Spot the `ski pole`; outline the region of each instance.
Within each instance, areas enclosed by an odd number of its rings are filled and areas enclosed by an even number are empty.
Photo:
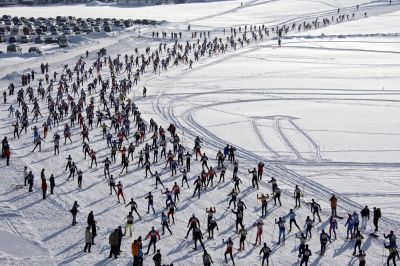
[[[220,259],[222,265],[222,256],[224,243],[224,239],[222,239],[222,245],[220,255]]]
[[[250,238],[249,237],[249,241],[251,244],[252,236],[254,231],[254,227],[251,231]]]
[[[276,224],[274,224],[272,237],[271,240],[272,245],[273,243],[274,236]]]

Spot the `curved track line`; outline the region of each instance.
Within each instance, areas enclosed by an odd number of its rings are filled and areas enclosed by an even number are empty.
[[[322,161],[321,152],[320,154],[320,149],[319,145],[315,142],[313,138],[310,136],[302,129],[292,120],[288,120],[289,123],[300,133],[309,141],[314,148],[315,152],[315,157],[317,161]]]
[[[274,128],[277,132],[283,141],[286,146],[294,153],[299,160],[305,161],[307,160],[303,157],[302,156],[290,141],[284,133],[281,127],[280,126],[280,121],[279,119],[275,119],[274,122]]]

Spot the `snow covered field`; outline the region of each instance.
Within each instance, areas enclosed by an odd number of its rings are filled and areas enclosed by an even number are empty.
[[[0,8],[3,14],[27,16],[71,15],[93,17],[145,18],[169,21],[158,27],[141,27],[142,36],[138,38],[138,29],[133,28],[111,35],[104,34],[81,38],[69,48],[61,50],[43,47],[44,57],[0,57],[0,88],[2,93],[11,81],[20,87],[20,75],[33,69],[38,73],[40,62],[48,62],[52,71],[60,72],[65,64],[73,65],[86,50],[90,51],[89,64],[96,59],[95,53],[104,46],[113,58],[118,54],[132,54],[134,48],[157,47],[160,40],[151,38],[151,31],[184,31],[189,21],[193,30],[210,30],[213,36],[222,36],[222,27],[264,23],[270,27],[287,23],[298,23],[335,16],[339,7],[345,15],[354,12],[356,20],[304,32],[290,32],[282,41],[282,47],[278,48],[276,39],[268,38],[233,51],[201,59],[189,70],[187,65],[180,65],[154,76],[148,68],[131,95],[147,122],[151,117],[164,128],[174,122],[185,147],[192,148],[195,135],[203,138],[203,149],[209,155],[211,166],[216,166],[215,153],[229,144],[236,146],[239,165],[239,176],[242,180],[240,196],[246,204],[244,223],[248,231],[246,251],[237,252],[239,238],[234,232],[234,216],[226,209],[233,184],[227,181],[214,187],[201,195],[201,199],[192,198],[193,188],[183,189],[177,207],[176,224],[171,226],[174,236],[165,235],[157,245],[161,249],[164,263],[179,265],[201,265],[202,250],[192,251],[193,242],[185,239],[187,219],[196,212],[206,239],[205,209],[214,205],[217,209],[216,218],[220,229],[215,238],[204,242],[216,265],[222,265],[221,254],[225,249],[221,239],[233,238],[236,265],[261,265],[258,247],[253,247],[255,232],[252,225],[259,217],[261,210],[256,194],[271,193],[271,185],[266,182],[273,175],[283,192],[281,208],[270,203],[268,216],[265,220],[263,240],[273,249],[272,265],[298,265],[297,252],[298,241],[292,232],[287,235],[286,245],[276,246],[278,233],[273,220],[286,214],[294,205],[293,190],[296,183],[304,189],[304,202],[315,198],[322,206],[322,222],[315,225],[312,238],[308,243],[313,253],[309,265],[357,265],[358,261],[351,256],[354,241],[345,241],[345,220],[339,220],[338,239],[328,246],[325,256],[319,256],[319,232],[329,227],[329,198],[333,192],[338,198],[338,214],[345,217],[348,212],[359,211],[365,206],[382,208],[381,233],[393,230],[399,235],[400,139],[400,1],[395,1],[389,6],[386,1],[347,0],[303,1],[296,0],[253,1],[234,1],[133,8],[121,8],[110,5]],[[60,156],[53,156],[53,143],[44,142],[42,152],[32,152],[32,135],[29,131],[18,140],[12,138],[12,119],[7,117],[9,104],[1,104],[0,133],[9,137],[12,149],[11,166],[7,167],[2,159],[2,185],[0,189],[0,265],[132,265],[130,246],[134,238],[145,236],[152,226],[160,229],[160,215],[166,199],[154,187],[154,179],[144,179],[144,171],[136,168],[136,157],[127,173],[120,175],[120,164],[110,166],[114,175],[124,183],[126,199],[135,198],[145,219],[135,219],[133,238],[123,237],[122,254],[117,260],[109,259],[108,235],[119,225],[124,225],[128,209],[117,203],[115,195],[110,195],[101,164],[96,168],[89,168],[89,160],[83,159],[78,128],[73,128],[73,143],[60,146]],[[367,253],[367,265],[383,265],[383,236],[377,239],[367,236],[373,231],[372,216],[362,246]],[[100,229],[91,254],[83,253],[86,216],[92,209]],[[70,153],[84,173],[83,188],[78,189],[75,181],[66,181],[65,159]],[[56,177],[55,194],[42,201],[39,176],[41,168],[46,168],[46,178],[53,172]],[[110,153],[98,127],[90,132],[91,147],[97,151],[98,163]],[[258,191],[251,189],[251,176],[246,170],[255,167],[259,161],[265,161],[266,171]],[[23,166],[28,166],[36,176],[33,194],[25,189],[13,189],[12,184],[23,184]],[[164,161],[151,168],[160,172],[165,186],[171,188],[176,180],[180,184],[181,176],[171,178]],[[70,227],[70,209],[75,199],[81,205],[77,227]],[[153,190],[157,215],[145,214],[147,203],[143,196]],[[303,225],[306,217],[311,214],[308,206],[296,210],[298,224]],[[201,170],[200,164],[195,162],[188,177],[192,183]],[[49,134],[61,133],[66,119]],[[143,85],[148,88],[148,97],[140,97]],[[41,102],[44,117],[48,114],[46,103]],[[232,176],[232,167],[228,162],[227,180]],[[189,32],[183,32],[185,40],[191,41]],[[145,265],[153,265],[149,255],[145,260]],[[36,125],[41,126],[46,119],[41,117]],[[16,107],[15,97],[9,97]],[[144,241],[144,252],[149,243]]]

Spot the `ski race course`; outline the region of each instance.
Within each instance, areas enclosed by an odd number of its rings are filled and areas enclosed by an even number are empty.
[[[175,222],[156,244],[162,255],[162,265],[203,265],[203,250],[199,244],[195,251],[192,237],[185,239],[189,219],[194,213],[199,220],[205,247],[216,265],[234,265],[230,259],[225,264],[224,255],[228,238],[232,238],[235,265],[262,265],[261,246],[254,246],[257,230],[253,224],[260,220],[264,222],[262,240],[272,249],[268,265],[301,265],[298,256],[299,240],[296,228],[289,232],[289,219],[286,223],[286,242],[277,245],[279,232],[275,220],[288,214],[294,208],[297,222],[302,230],[307,217],[312,215],[308,203],[313,199],[321,205],[321,221],[314,224],[311,238],[306,241],[312,253],[308,265],[359,265],[359,258],[352,256],[355,240],[346,240],[346,218],[349,213],[359,212],[367,205],[371,212],[367,228],[360,231],[364,237],[361,247],[366,253],[367,265],[385,265],[389,252],[383,245],[390,242],[382,236],[392,230],[399,236],[400,214],[400,1],[342,0],[250,0],[151,6],[130,8],[94,2],[85,5],[25,7],[0,7],[2,15],[33,17],[66,16],[152,19],[163,22],[159,25],[134,25],[123,30],[71,36],[70,47],[57,49],[53,45],[41,44],[43,55],[0,53],[0,93],[7,91],[7,102],[0,105],[0,134],[7,137],[11,150],[10,166],[6,166],[6,158],[1,160],[2,182],[0,189],[0,265],[133,265],[131,243],[141,235],[143,242],[143,254],[147,251],[149,240],[144,240],[153,225],[161,235],[161,212],[169,212],[165,207],[166,197],[155,184],[155,177],[145,178],[145,168],[138,167],[139,151],[152,142],[149,122],[151,118],[166,130],[173,123],[181,145],[192,153],[195,137],[201,138],[201,152],[209,156],[208,165],[217,170],[214,185],[201,191],[201,197],[193,196],[195,179],[201,174],[202,166],[193,153],[188,180],[190,188],[181,185],[183,165],[178,166],[178,174],[173,177],[164,157],[153,164],[153,152],[150,153],[151,172],[158,171],[165,188],[171,189],[176,181],[181,190],[175,213]],[[111,59],[119,58],[123,68],[115,74],[116,83],[128,78],[124,56],[142,56],[150,60],[139,80],[124,96],[135,104],[147,126],[145,140],[137,145],[127,171],[121,172],[121,153],[117,151],[116,162],[109,166],[117,184],[121,180],[126,203],[132,198],[136,201],[141,219],[134,213],[133,236],[123,236],[120,256],[116,259],[110,257],[109,235],[120,225],[124,229],[130,208],[119,202],[114,192],[110,195],[109,180],[104,177],[104,160],[111,157],[110,148],[95,117],[93,128],[89,128],[90,148],[96,152],[97,166],[91,167],[90,155],[85,160],[79,121],[71,129],[71,141],[63,142],[64,124],[70,124],[70,112],[49,130],[40,151],[34,149],[33,127],[37,125],[43,138],[43,125],[51,114],[46,99],[49,94],[56,101],[61,75],[84,61],[86,72],[92,67],[94,75],[84,80],[76,96],[71,87],[77,78],[66,79],[72,97],[78,104],[81,88],[85,89],[87,105],[83,105],[82,115],[88,124],[86,110],[92,96],[95,110],[105,113],[101,99],[101,84],[90,94],[87,87],[99,73],[104,81],[112,79],[108,62],[97,72],[95,65],[100,48],[105,48]],[[182,38],[176,41],[184,49],[178,51],[182,56],[186,44],[203,43],[204,37],[192,38],[192,32],[211,32],[207,41],[227,44],[225,51],[206,52],[196,60],[192,48],[187,55],[193,66],[181,59],[175,66],[173,55],[167,69],[153,70],[154,54],[162,42],[172,52],[175,41],[170,38],[170,32],[182,32]],[[239,197],[245,204],[243,224],[247,232],[244,250],[239,251],[239,235],[235,233],[235,216],[228,207],[232,188],[233,164],[226,158],[224,162],[226,169],[225,182],[219,183],[216,154],[228,144],[236,148],[235,155],[239,166],[237,176],[241,179]],[[35,80],[30,81],[42,116],[33,122],[33,104],[25,94],[29,124],[26,134],[23,130],[19,138],[13,138],[15,117],[8,117],[11,103],[18,110],[17,91],[29,88],[21,85],[21,75],[35,71]],[[329,231],[330,200],[333,193],[338,198],[337,215],[345,219],[338,219],[337,239],[328,244],[324,256],[319,256],[321,230]],[[261,193],[272,195],[271,177],[275,178],[281,191],[282,207],[269,200],[267,218],[262,218],[261,202],[257,198]],[[91,210],[96,221],[97,235],[90,253],[83,253],[88,214]],[[52,91],[43,98],[36,94],[40,79],[45,90],[49,86],[40,70],[41,63],[48,63],[50,78],[56,70],[58,74]],[[77,187],[77,178],[68,180],[67,159],[69,155],[83,173],[82,188]],[[51,173],[55,178],[54,194],[42,199],[40,173],[43,168],[48,184]],[[215,217],[219,230],[214,232],[214,239],[208,239],[206,208],[216,207]],[[251,171],[260,161],[265,164],[263,176],[258,189],[253,188]],[[373,232],[373,207],[380,208],[382,212],[377,239],[368,235]],[[126,148],[135,141],[136,122],[131,114],[130,134],[122,143]],[[33,193],[24,184],[24,166],[34,173]],[[75,200],[80,204],[76,226],[71,226],[72,216],[70,211]],[[295,208],[294,189],[297,184],[302,191],[301,208]],[[59,154],[54,155],[52,136],[57,133],[61,136]],[[233,39],[237,46],[234,50],[226,38],[231,36],[231,27],[242,30]],[[153,193],[155,213],[147,213],[147,194]],[[119,139],[108,117],[102,120],[115,139]],[[289,27],[279,46],[276,28]],[[249,43],[239,45],[246,24]],[[270,32],[259,39],[258,27],[263,25]],[[172,137],[166,131],[167,150],[173,150]],[[153,265],[153,254],[143,256],[145,265]],[[167,32],[167,38],[154,38],[152,32]],[[9,83],[15,84],[15,95],[8,95]],[[161,48],[159,56],[164,60],[168,57],[167,51]],[[257,27],[255,40],[250,32],[250,25]],[[111,87],[107,87],[105,97],[108,102]],[[0,43],[0,50],[5,52],[7,43]],[[148,88],[146,97],[142,96],[143,87]],[[328,19],[330,24],[322,25],[323,19]],[[109,105],[110,111],[114,116],[115,109]],[[306,24],[312,25],[310,29],[304,30]],[[20,44],[25,51],[29,45]],[[68,102],[65,92],[62,97]]]

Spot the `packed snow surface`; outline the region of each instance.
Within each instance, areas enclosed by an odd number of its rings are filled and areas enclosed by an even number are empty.
[[[248,230],[246,250],[238,252],[239,238],[235,231],[234,215],[227,209],[233,168],[226,158],[227,171],[226,181],[202,192],[201,199],[192,198],[194,180],[201,173],[201,164],[192,158],[193,165],[188,177],[191,188],[182,188],[171,236],[167,232],[157,244],[163,254],[163,262],[178,265],[202,265],[202,249],[194,251],[192,239],[185,240],[187,221],[193,213],[199,218],[206,248],[217,265],[223,265],[223,239],[233,238],[235,265],[261,265],[260,247],[253,247],[256,233],[253,224],[261,214],[261,205],[256,195],[271,193],[270,177],[275,176],[282,191],[282,208],[269,203],[263,238],[273,251],[271,258],[273,265],[298,265],[296,230],[287,233],[286,245],[276,245],[278,233],[274,220],[287,214],[294,206],[293,191],[296,184],[304,191],[301,208],[296,210],[297,223],[302,227],[311,210],[305,203],[313,198],[321,204],[321,222],[313,226],[313,238],[307,242],[313,252],[309,265],[358,265],[358,260],[351,256],[355,240],[346,240],[346,219],[339,220],[338,239],[329,245],[324,256],[319,256],[319,235],[322,229],[329,230],[330,198],[333,193],[338,197],[338,214],[346,218],[347,213],[359,212],[365,205],[381,208],[383,216],[380,222],[379,239],[368,237],[373,230],[372,215],[364,235],[362,247],[367,253],[367,265],[385,265],[387,253],[383,248],[383,234],[393,230],[399,235],[400,203],[400,148],[400,2],[357,0],[328,0],[322,1],[298,0],[232,1],[138,7],[131,8],[99,3],[85,5],[28,7],[2,7],[0,13],[28,17],[71,15],[78,17],[142,18],[168,21],[158,26],[136,26],[110,34],[95,34],[76,37],[69,48],[59,49],[52,45],[40,45],[44,56],[16,55],[0,55],[0,86],[1,94],[12,81],[18,90],[21,86],[20,75],[33,70],[38,73],[32,86],[37,88],[41,62],[48,63],[51,72],[61,73],[64,65],[72,66],[89,50],[88,66],[92,65],[100,48],[106,47],[108,55],[114,58],[118,54],[133,54],[136,47],[143,54],[146,47],[157,48],[160,42],[172,45],[172,41],[152,38],[152,31],[182,31],[183,43],[194,40],[186,29],[189,23],[194,31],[211,31],[211,37],[223,37],[223,27],[230,34],[230,27],[265,24],[269,28],[337,17],[337,9],[350,16],[349,20],[306,31],[290,31],[282,40],[282,48],[278,47],[275,34],[223,54],[202,57],[190,70],[187,65],[170,66],[168,70],[154,75],[150,66],[129,96],[135,102],[147,122],[152,118],[165,129],[173,122],[184,146],[191,150],[195,136],[203,138],[203,150],[210,159],[209,164],[216,168],[215,154],[228,144],[236,146],[239,165],[239,176],[243,182],[239,196],[246,204],[244,224]],[[8,118],[9,103],[17,107],[16,96],[8,96],[8,104],[1,104],[0,133],[8,136],[12,150],[11,165],[6,168],[5,160],[1,160],[2,182],[0,190],[0,265],[132,265],[131,242],[139,236],[145,237],[152,226],[160,230],[161,211],[165,211],[165,196],[155,189],[154,178],[144,179],[144,170],[137,167],[137,151],[145,146],[140,144],[126,174],[120,174],[120,155],[110,169],[117,181],[123,181],[125,199],[135,198],[143,220],[135,218],[133,237],[125,236],[122,241],[122,253],[118,259],[109,259],[108,235],[119,225],[124,226],[129,209],[118,203],[115,195],[109,195],[108,183],[103,174],[103,161],[110,153],[99,126],[90,131],[90,145],[97,153],[98,167],[90,168],[90,160],[83,157],[80,131],[77,126],[72,128],[72,143],[61,141],[60,155],[53,156],[52,135],[57,132],[62,135],[63,125],[70,120],[66,118],[51,130],[41,152],[33,151],[31,128],[18,139],[12,138],[14,118]],[[94,212],[99,230],[91,254],[83,253],[86,218],[90,211]],[[75,180],[66,181],[65,162],[69,154],[83,172],[83,187],[79,189]],[[39,176],[44,167],[47,180],[52,172],[56,178],[55,194],[42,201]],[[217,206],[216,218],[219,228],[214,239],[207,239],[205,208]],[[180,186],[182,174],[172,178],[162,159],[151,168],[160,172],[165,186],[171,188],[176,181]],[[250,171],[261,161],[265,162],[265,172],[258,191],[252,188]],[[24,165],[35,173],[34,193],[27,193],[27,187],[18,188],[14,185],[23,184]],[[70,210],[75,199],[81,205],[77,225],[72,227]],[[146,214],[147,202],[144,198],[150,190],[154,194],[156,214]],[[29,126],[42,126],[48,114],[46,101],[40,101],[43,117]],[[152,256],[145,256],[145,265],[153,265]],[[101,73],[104,78],[111,78],[106,66]],[[148,89],[147,97],[141,97],[143,85]],[[134,140],[131,135],[124,143],[126,147]],[[6,44],[0,44],[0,50],[5,51]],[[143,248],[147,250],[148,241],[144,241]],[[150,133],[145,139],[151,144]],[[116,78],[127,78],[125,74]]]

